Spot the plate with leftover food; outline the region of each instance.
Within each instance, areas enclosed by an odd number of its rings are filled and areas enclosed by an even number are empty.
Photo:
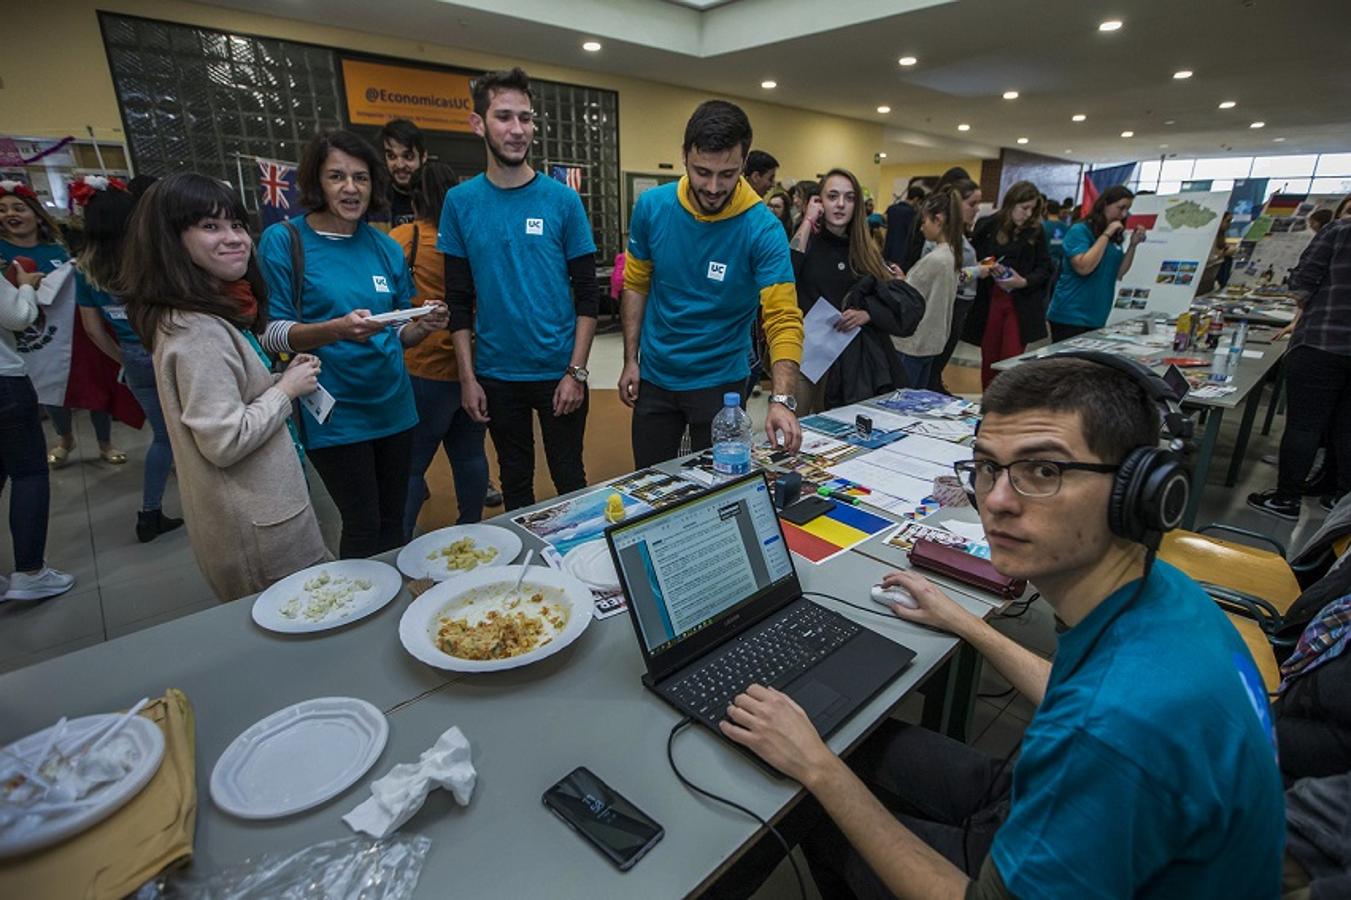
[[[165,748],[164,735],[154,722],[135,714],[118,731],[103,739],[123,716],[112,713],[65,720],[7,746],[0,754],[0,858],[32,852],[82,832],[120,809],[148,783],[161,764]]]
[[[452,526],[421,535],[405,546],[399,553],[396,561],[399,570],[412,579],[425,578],[443,581],[483,567],[501,567],[511,564],[520,553],[522,546],[521,538],[512,530],[493,525],[470,524]]]
[[[349,697],[323,697],[303,701],[268,715],[242,732],[221,754],[210,776],[210,795],[217,806],[228,813],[246,819],[276,818],[312,808],[336,796],[359,780],[379,758],[388,738],[388,723],[382,712],[367,701]]]
[[[400,593],[403,582],[397,570],[387,564],[373,560],[352,559],[327,562],[297,572],[272,585],[257,597],[252,608],[252,617],[259,626],[272,631],[286,633],[308,633],[339,627],[367,616],[384,607]]]
[[[431,588],[412,602],[401,619],[399,631],[402,644],[414,658],[437,668],[462,672],[489,672],[529,665],[556,653],[577,639],[593,618],[593,596],[587,585],[567,573],[543,566],[483,568]],[[518,590],[514,587],[523,570],[525,574]]]

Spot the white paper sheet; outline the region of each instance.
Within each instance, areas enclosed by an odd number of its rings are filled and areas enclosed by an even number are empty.
[[[880,449],[888,453],[914,457],[940,465],[947,469],[946,474],[953,474],[950,467],[955,462],[972,458],[972,448],[942,440],[917,434],[910,434]]]
[[[894,497],[911,507],[916,506],[932,493],[932,481],[914,477],[894,470],[885,464],[879,465],[877,461],[867,461],[874,453],[863,457],[846,461],[830,468],[831,475],[846,479],[871,490]]]
[[[800,370],[802,375],[814,384],[818,382],[828,369],[858,334],[858,328],[846,331],[838,331],[834,326],[842,317],[839,311],[823,298],[819,298],[803,319],[804,341]]]
[[[914,426],[925,420],[912,416],[904,415],[861,404],[852,404],[822,412],[825,417],[853,425],[858,415],[864,415],[872,420],[874,429],[887,432],[901,430]]]

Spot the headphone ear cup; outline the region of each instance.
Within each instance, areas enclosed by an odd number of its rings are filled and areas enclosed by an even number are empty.
[[[1130,452],[1117,470],[1112,486],[1108,509],[1109,528],[1116,535],[1134,542],[1142,542],[1147,526],[1147,517],[1141,507],[1141,495],[1153,458],[1158,452],[1155,448],[1139,447]]]
[[[1159,535],[1179,527],[1187,507],[1191,488],[1190,475],[1182,459],[1175,454],[1165,451],[1156,451],[1158,458],[1142,476],[1145,480],[1139,502],[1149,530]]]

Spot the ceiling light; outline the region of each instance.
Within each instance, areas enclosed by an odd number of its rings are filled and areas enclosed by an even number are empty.
[[[1175,120],[1171,119],[1164,121],[1164,125],[1169,126],[1173,125],[1175,124]]]
[[[1086,114],[1075,114],[1071,117],[1073,122],[1082,122],[1086,120]]]
[[[1002,97],[1006,100],[1016,100],[1019,96],[1019,92],[1010,90],[1003,93]]]
[[[1191,78],[1194,73],[1190,70],[1179,70],[1172,75],[1175,80],[1182,80]]]
[[[1067,148],[1064,152],[1067,154],[1072,154],[1074,151],[1071,149]]]
[[[1017,139],[1017,143],[1021,145],[1029,143],[1029,139],[1025,137],[1021,137]]]
[[[1121,132],[1121,138],[1132,138],[1136,134],[1132,131],[1129,130]]]
[[[602,48],[601,42],[594,41],[587,41],[582,44],[582,50],[589,52],[599,52]]]
[[[1108,20],[1103,22],[1098,26],[1098,30],[1102,32],[1112,32],[1120,29],[1123,23],[1119,20]]]
[[[777,82],[773,80],[766,80],[761,82],[761,87],[764,89],[773,89],[777,87]]]
[[[1259,129],[1265,127],[1265,122],[1260,121],[1256,121],[1251,123],[1249,127],[1252,129]]]
[[[1159,149],[1164,149],[1168,148],[1169,145],[1167,143],[1163,143],[1163,144],[1158,145]]]
[[[887,157],[887,153],[885,152],[878,152],[877,155],[879,159],[886,159]]]
[[[1278,137],[1273,139],[1273,142],[1285,142],[1287,139],[1284,137]]]
[[[907,67],[916,65],[918,61],[916,57],[912,56],[904,56],[899,58],[898,62],[900,66]]]
[[[887,114],[891,112],[891,108],[885,105],[877,106],[877,112],[880,114]]]
[[[969,124],[964,123],[957,125],[957,130],[964,132],[969,131],[971,127]]]
[[[1219,103],[1219,109],[1231,109],[1236,106],[1236,102],[1231,100],[1227,100]]]

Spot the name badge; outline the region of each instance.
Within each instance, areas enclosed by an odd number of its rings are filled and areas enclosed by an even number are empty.
[[[126,321],[128,317],[125,306],[119,305],[112,305],[104,307],[104,311],[107,317],[111,320]]]
[[[541,218],[527,218],[525,221],[525,233],[528,235],[538,235],[542,236],[544,233],[544,220]]]
[[[724,281],[727,268],[727,264],[719,262],[709,261],[707,276],[708,279],[720,282]]]
[[[313,393],[298,398],[301,404],[314,418],[318,424],[325,424],[336,404],[336,399],[320,384]]]
[[[376,276],[372,276],[374,288],[375,291],[381,293],[390,293],[390,291],[386,276],[374,275]]]

